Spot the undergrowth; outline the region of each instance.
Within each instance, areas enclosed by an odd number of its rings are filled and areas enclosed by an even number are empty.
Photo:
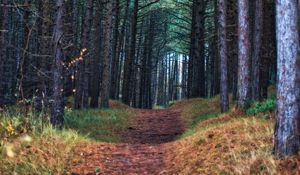
[[[79,133],[97,141],[114,142],[120,142],[122,139],[120,135],[122,131],[128,127],[128,120],[131,114],[128,110],[124,109],[113,109],[105,110],[95,109],[73,110],[70,109],[66,111],[65,118],[65,127],[71,129],[78,131]]]
[[[121,140],[120,131],[124,128],[126,128],[128,119],[131,115],[129,111],[121,108],[108,110],[90,109],[79,111],[68,109],[65,112],[65,128],[59,130],[52,128],[49,122],[49,116],[45,113],[36,113],[29,108],[24,111],[24,109],[16,106],[7,109],[0,113],[0,174],[26,174],[30,175],[39,174],[67,174],[66,169],[68,161],[72,157],[75,146],[83,142],[107,141],[112,142],[117,142]]]
[[[254,102],[246,112],[237,108],[232,108],[228,113],[222,114],[218,111],[219,105],[219,98],[209,99],[211,100],[199,99],[186,100],[173,105],[182,109],[183,118],[187,120],[187,125],[190,129],[185,134],[182,140],[171,143],[169,148],[170,152],[167,154],[174,155],[171,161],[177,163],[173,165],[169,165],[169,174],[222,174],[226,175],[237,174],[241,175],[248,174],[300,174],[300,160],[299,156],[295,156],[286,160],[277,159],[272,153],[273,145],[274,123],[274,111],[276,107],[276,99],[271,95],[268,99],[262,102]]]
[[[269,98],[264,101],[260,102],[253,102],[253,103],[246,111],[247,115],[251,116],[254,115],[258,114],[259,113],[265,113],[273,111],[276,107],[276,102],[275,98]]]

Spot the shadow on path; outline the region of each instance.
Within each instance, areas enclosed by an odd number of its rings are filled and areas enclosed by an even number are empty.
[[[131,125],[124,134],[124,141],[130,143],[153,144],[158,144],[173,141],[184,132],[184,125],[180,119],[180,112],[168,109],[164,110],[137,110],[137,118],[133,121]]]

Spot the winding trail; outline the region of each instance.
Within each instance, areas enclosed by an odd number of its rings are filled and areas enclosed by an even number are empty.
[[[165,143],[173,141],[185,131],[184,123],[180,120],[180,112],[174,109],[156,110],[143,110],[135,109],[134,111],[137,115],[123,135],[123,139],[126,143],[115,144],[107,143],[84,144],[77,146],[77,150],[74,158],[70,164],[69,172],[74,175],[84,174],[87,175],[92,175],[97,174],[102,175],[153,175],[166,174],[165,167],[166,163],[165,160],[166,154]]]

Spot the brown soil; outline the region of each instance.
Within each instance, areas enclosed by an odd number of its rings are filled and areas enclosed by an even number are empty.
[[[131,123],[127,130],[123,135],[124,139],[124,143],[118,144],[102,143],[78,145],[75,155],[70,164],[69,172],[72,174],[81,174],[130,175],[150,175],[167,174],[165,170],[166,164],[166,147],[164,143],[171,142],[184,132],[184,123],[181,121],[180,112],[175,109],[167,109],[165,110],[134,110],[137,116]]]

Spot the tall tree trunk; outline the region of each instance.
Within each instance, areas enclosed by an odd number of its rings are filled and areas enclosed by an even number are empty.
[[[120,51],[118,49],[119,33],[119,29],[120,15],[119,17],[120,9],[120,4],[119,0],[116,0],[114,13],[114,27],[112,49],[112,65],[111,72],[112,70],[111,80],[110,97],[113,99],[117,99],[117,93],[116,95],[117,89],[117,76],[115,75],[118,75],[120,59],[116,56],[119,56],[119,54],[116,54]]]
[[[205,28],[204,23],[204,14],[206,2],[198,0],[193,1],[193,13],[191,46],[191,62],[192,66],[190,67],[191,71],[189,72],[190,80],[190,97],[204,97],[206,89],[205,88],[205,66],[204,45],[204,34]]]
[[[61,128],[63,126],[64,122],[63,115],[64,117],[64,112],[63,91],[63,81],[62,77],[63,69],[62,63],[63,59],[63,36],[64,32],[63,30],[64,26],[65,6],[65,1],[63,0],[57,0],[57,10],[56,8],[57,13],[54,30],[53,37],[54,53],[54,57],[52,69],[53,77],[53,91],[51,112],[51,116],[50,121],[53,126]]]
[[[250,39],[249,17],[249,1],[247,0],[238,0],[238,47],[239,45],[238,54],[238,103],[239,107],[243,108],[247,107],[248,104],[250,100],[250,77],[251,79],[250,72],[250,67],[251,63],[250,58],[250,46],[251,48]]]
[[[221,63],[220,64],[220,78],[221,76],[220,83],[220,88],[221,108],[221,112],[227,112],[229,108],[228,88],[228,72],[227,59],[227,55],[226,30],[226,4],[225,0],[218,0],[218,4],[219,16],[218,20],[219,22],[218,28],[219,30],[218,34],[219,38],[219,55]]]
[[[300,98],[300,59],[298,50],[299,46],[298,17],[297,0],[277,0],[276,9],[277,49],[278,64],[277,69],[278,69],[277,96],[277,112],[276,116],[275,139],[275,143],[274,148],[275,154],[280,156],[293,155],[298,153],[300,146],[300,108],[299,104]]]
[[[190,40],[189,58],[188,65],[188,72],[187,89],[187,96],[188,98],[192,98],[196,96],[195,95],[193,88],[194,68],[195,65],[194,64],[193,65],[194,61],[195,54],[194,54],[196,38],[195,40],[195,31],[196,17],[195,19],[196,13],[196,7],[194,4],[192,7],[192,15],[191,13],[192,19],[191,25]],[[195,3],[193,0],[193,4]]]
[[[173,71],[173,76],[174,84],[173,82],[174,89],[173,96],[173,100],[176,100],[174,101],[178,100],[178,84],[179,80],[178,65],[178,55],[176,55]]]
[[[95,5],[97,6],[96,11],[96,15],[94,21],[95,31],[93,32],[94,46],[94,51],[93,58],[91,58],[91,73],[92,71],[91,80],[91,88],[90,86],[91,96],[90,107],[94,108],[98,108],[99,104],[100,86],[101,71],[100,70],[102,58],[102,51],[103,47],[102,46],[103,40],[102,35],[103,37],[103,31],[102,22],[103,14],[102,5],[100,8],[100,5]]]
[[[130,105],[131,99],[130,91],[131,92],[133,76],[132,77],[133,70],[133,66],[135,58],[136,44],[137,25],[138,13],[139,2],[138,0],[134,0],[134,7],[133,14],[131,22],[131,36],[129,52],[129,57],[126,58],[124,68],[124,74],[122,92],[122,100],[125,104]]]
[[[219,54],[215,53],[219,48],[218,45],[218,36],[215,36],[211,52],[213,52],[213,65],[212,65],[214,69],[213,68],[212,92],[212,96],[214,96],[220,93],[220,58]],[[219,13],[218,8],[218,2],[216,1],[214,5],[215,6],[214,19],[214,31],[217,33],[219,29],[218,20]],[[226,15],[226,19],[225,20],[227,26],[227,5],[225,0]],[[227,47],[227,38],[226,39],[225,37],[226,45]],[[226,37],[227,37],[227,33],[228,33],[226,28]],[[228,86],[227,88],[229,88]],[[227,53],[228,55],[228,52]],[[228,75],[227,76],[228,78]]]
[[[259,100],[260,98],[260,72],[260,62],[262,54],[262,46],[263,20],[264,17],[263,12],[263,0],[255,0],[255,12],[253,40],[253,44],[252,63],[252,98],[255,100]]]
[[[181,88],[182,88],[181,99],[187,98],[187,77],[188,63],[188,59],[186,55],[183,55],[182,68],[182,73]]]
[[[106,4],[107,14],[105,18],[105,27],[104,44],[103,63],[102,83],[101,88],[101,98],[100,107],[103,108],[107,108],[109,107],[109,103],[110,83],[110,70],[111,52],[111,48],[112,40],[111,42],[112,32],[112,23],[113,7],[113,3],[114,2],[110,1]]]

